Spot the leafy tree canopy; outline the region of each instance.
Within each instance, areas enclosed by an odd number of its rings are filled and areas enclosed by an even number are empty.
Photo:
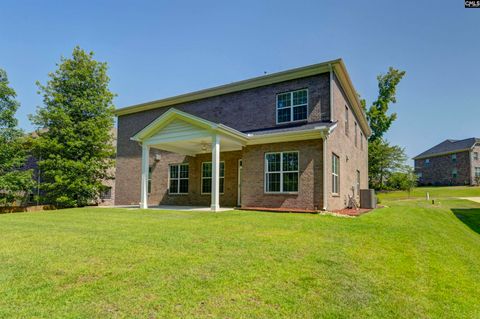
[[[15,115],[20,103],[16,100],[16,93],[14,89],[9,86],[7,74],[4,70],[0,69],[0,165],[0,205],[10,205],[16,200],[24,198],[26,196],[33,185],[32,175],[32,171],[23,169],[28,155],[25,148],[23,132],[17,127],[18,123]]]
[[[109,172],[113,165],[114,149],[112,143],[113,113],[114,109],[113,102],[114,94],[110,91],[108,86],[110,80],[107,74],[107,63],[95,61],[93,52],[88,53],[77,46],[73,51],[71,58],[62,58],[57,70],[49,75],[49,80],[46,85],[37,84],[43,97],[43,106],[38,108],[36,114],[31,117],[32,122],[39,127],[38,136],[34,142],[35,154],[39,160],[38,164],[42,172],[42,186],[46,201],[63,207],[83,206],[91,203],[97,199],[101,191],[104,190],[103,181],[112,177]]]
[[[383,137],[397,117],[396,113],[387,114],[389,110],[390,103],[396,103],[396,89],[401,80],[405,76],[405,71],[401,71],[392,67],[390,67],[387,73],[377,76],[379,92],[377,100],[373,102],[371,106],[367,109],[365,100],[361,100],[362,105],[366,113],[372,133],[369,140],[373,141]]]

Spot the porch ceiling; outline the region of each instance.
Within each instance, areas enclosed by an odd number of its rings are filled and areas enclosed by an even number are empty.
[[[207,137],[202,137],[186,139],[168,142],[164,142],[155,144],[149,144],[150,147],[167,151],[177,153],[182,155],[195,156],[198,154],[210,154],[212,151],[212,140],[211,136],[205,136]],[[222,152],[231,151],[237,151],[242,149],[242,144],[227,137],[223,136],[220,140],[220,148]]]

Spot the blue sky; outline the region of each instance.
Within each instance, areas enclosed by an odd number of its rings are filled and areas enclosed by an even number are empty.
[[[27,118],[41,102],[34,81],[46,82],[48,72],[54,71],[61,56],[69,56],[75,45],[94,51],[98,60],[108,62],[112,91],[118,94],[114,104],[121,107],[261,75],[342,57],[346,64],[358,92],[370,102],[377,96],[376,76],[393,66],[408,72],[398,89],[398,103],[392,107],[399,115],[387,136],[391,142],[405,147],[410,157],[447,138],[480,137],[480,9],[465,9],[462,0],[425,1],[336,1],[101,1],[10,1],[1,1],[0,66],[6,70],[22,104],[18,114],[21,127],[27,130],[33,129]]]

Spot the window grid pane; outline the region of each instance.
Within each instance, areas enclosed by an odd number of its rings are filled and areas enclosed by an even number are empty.
[[[283,93],[277,95],[277,123],[283,123],[293,121],[298,121],[307,119],[308,115],[308,89],[303,89],[301,90]]]
[[[202,190],[202,194],[210,194],[212,189],[211,185],[212,181],[212,174],[213,170],[212,163],[210,162],[206,162],[202,163],[202,180],[201,184]],[[224,193],[224,184],[225,168],[225,164],[224,162],[220,162],[219,173],[219,191],[220,193]]]
[[[189,174],[189,168],[188,164],[177,164],[175,165],[170,165],[170,169],[169,194],[188,194]]]
[[[299,165],[298,164],[298,152],[280,152],[276,153],[267,153],[265,156],[265,192],[275,192],[279,193],[284,192],[298,192]]]

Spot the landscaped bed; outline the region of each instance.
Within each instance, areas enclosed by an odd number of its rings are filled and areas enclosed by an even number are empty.
[[[391,318],[425,318],[429,317],[472,318],[480,316],[480,235],[476,232],[480,223],[480,204],[471,201],[441,199],[434,205],[423,200],[390,202],[384,199],[386,207],[355,218],[305,214],[288,214],[230,211],[221,213],[89,208],[30,213],[0,215],[0,317],[88,318],[123,317],[187,317],[270,318],[274,317]]]

